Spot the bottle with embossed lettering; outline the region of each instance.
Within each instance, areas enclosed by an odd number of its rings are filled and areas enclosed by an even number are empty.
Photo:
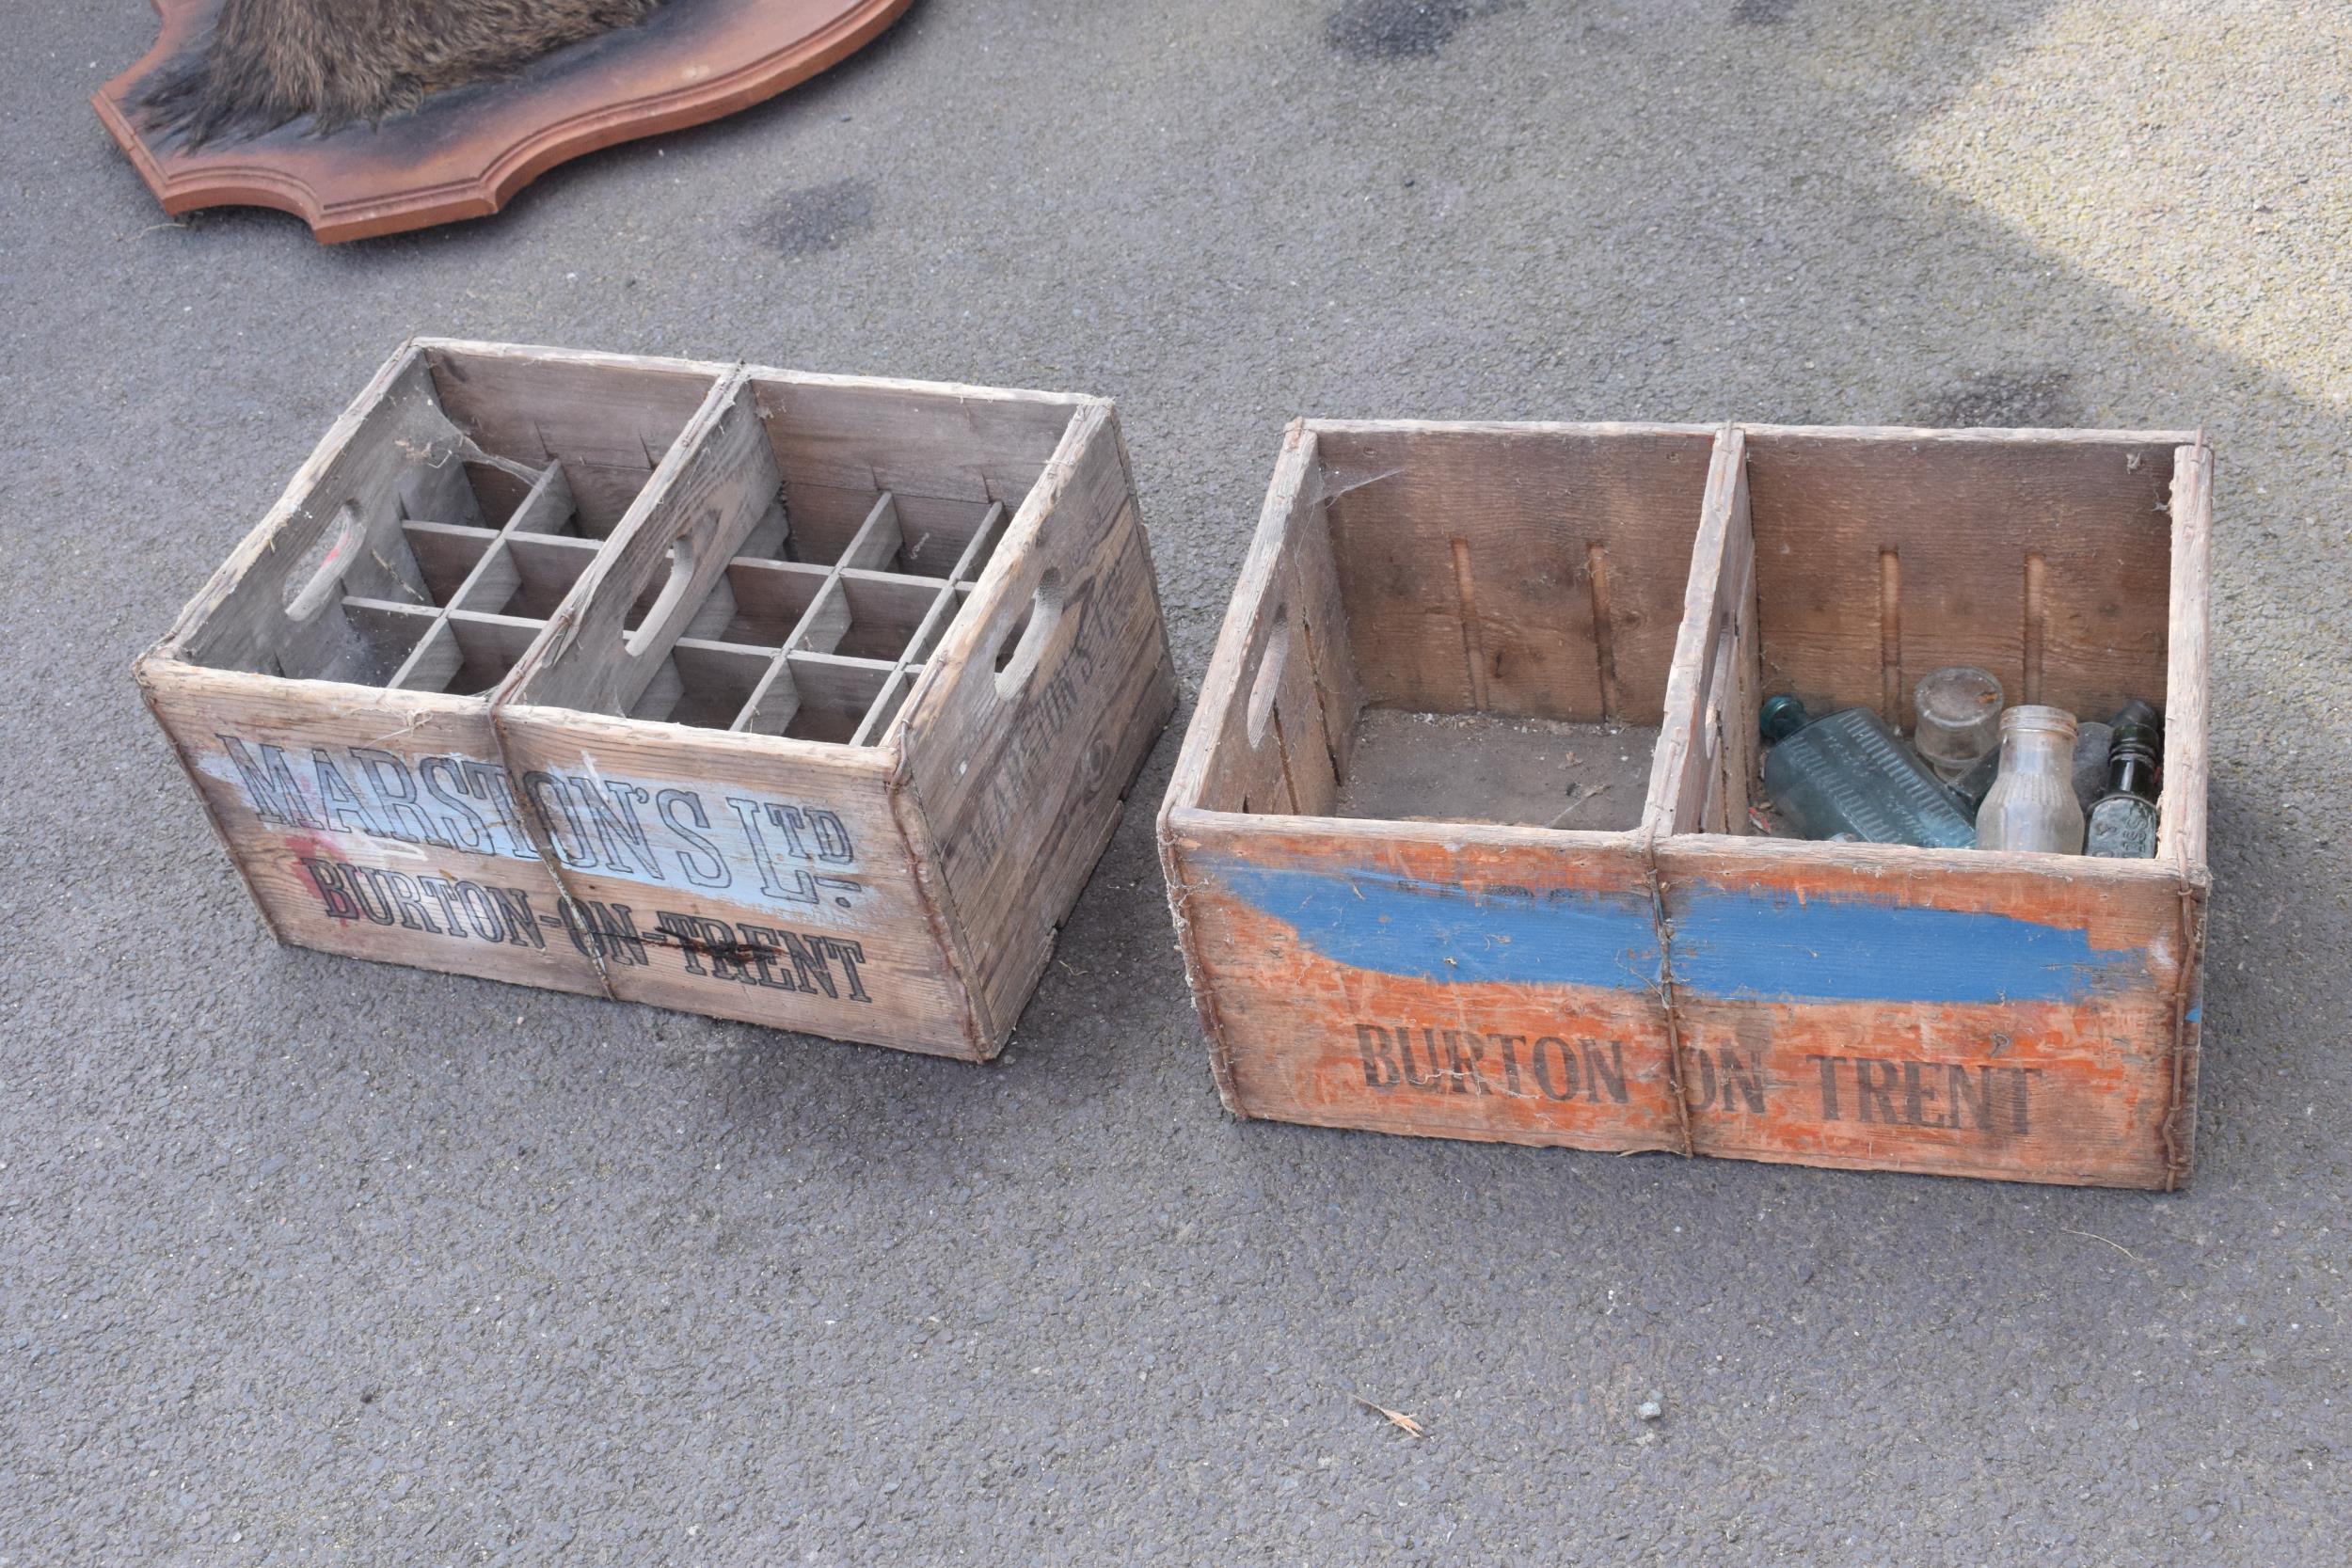
[[[1868,709],[1849,708],[1810,722],[1803,704],[1790,695],[1768,698],[1760,711],[1760,734],[1772,744],[1763,768],[1765,786],[1781,819],[1800,836],[1816,839],[1856,838],[1867,842],[1931,847],[1970,847],[1977,840],[1968,814],[1925,761]]]
[[[2114,718],[2106,789],[2089,814],[2085,853],[2103,858],[2151,858],[2156,853],[2158,822],[2157,778],[2161,741],[2160,720],[2146,703],[2133,702]]]

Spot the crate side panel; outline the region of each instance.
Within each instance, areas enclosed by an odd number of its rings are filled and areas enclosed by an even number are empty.
[[[839,1038],[955,1056],[981,1056],[969,1000],[944,954],[887,796],[887,773],[874,753],[512,705],[498,714],[505,750],[528,809],[596,942],[612,994],[624,999]]]
[[[936,384],[806,375],[757,367],[750,373],[791,507],[797,484],[978,502],[1000,501],[1014,509],[1049,463],[1083,400],[1054,395],[1012,393]]]
[[[1127,791],[1175,705],[1154,575],[1109,406],[1094,404],[1078,418],[1060,465],[990,570],[1000,592],[976,604],[933,658],[944,670],[908,718],[901,742],[916,799],[939,851],[953,914],[984,999],[993,1039],[1009,1033],[1049,958],[1056,929],[1075,901],[1113,832]],[[1056,584],[1049,621],[1037,594],[1050,572]],[[1001,675],[995,667],[1009,644],[1017,655]]]
[[[2105,877],[2008,868],[1905,875],[1866,857],[1759,853],[1723,838],[1671,841],[1659,854],[1672,938],[1684,1087],[1697,1152],[1820,1164],[2122,1186],[2166,1186],[2183,1173],[2186,1153],[2168,1147],[2167,1121],[2175,1102],[2174,1002],[2185,963],[2179,887],[2158,876]]]
[[[515,806],[484,701],[390,693],[212,671],[151,658],[140,679],[230,854],[279,940],[328,952],[575,991],[599,991],[595,963],[574,942],[558,892]]]
[[[1295,819],[1277,824],[1181,811],[1168,824],[1180,929],[1228,1072],[1229,1103],[1245,1116],[1386,1132],[1625,1151],[1680,1148],[1668,1068],[1657,937],[1643,863],[1627,840],[1561,848],[1411,832],[1328,832]]]
[[[2086,716],[2104,716],[2132,698],[2164,702],[2170,532],[2166,512],[2174,449],[2162,438],[2135,443],[2046,433],[2036,439],[1988,439],[1974,432],[1824,432],[1749,429],[1749,471],[1765,686],[1827,707],[1866,705],[1907,731],[1915,682],[1939,665],[1977,664],[1996,675],[2009,701],[2054,703]]]
[[[1367,703],[1418,711],[1498,713],[1582,721],[1658,722],[1682,611],[1684,587],[1713,444],[1712,431],[1527,428],[1386,430],[1315,426],[1337,574],[1347,607],[1347,633]]]
[[[501,346],[433,343],[426,349],[433,383],[445,414],[487,451],[538,467],[552,461],[564,464],[574,498],[593,532],[609,532],[626,512],[669,449],[725,373],[718,367],[691,361],[625,356],[574,354]]]

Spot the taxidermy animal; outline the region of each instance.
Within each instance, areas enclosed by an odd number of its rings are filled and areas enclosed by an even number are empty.
[[[372,122],[413,106],[432,91],[509,73],[548,50],[641,21],[663,0],[223,0],[209,37],[160,71],[140,94],[139,106],[157,130],[183,132],[191,148],[226,136],[260,135],[307,115],[322,135],[360,119]]]

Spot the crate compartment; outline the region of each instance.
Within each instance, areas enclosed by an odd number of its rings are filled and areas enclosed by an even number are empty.
[[[580,566],[553,551],[565,540],[581,559],[613,531],[716,378],[689,369],[628,368],[582,356],[516,354],[484,345],[430,342],[415,346],[386,372],[282,501],[231,590],[191,628],[174,655],[185,663],[293,678],[381,686],[395,678],[429,631],[381,612],[383,605],[548,618]]]
[[[1213,768],[1206,783],[1216,808],[1248,814],[1478,822],[1629,832],[1641,819],[1713,435],[1704,427],[1465,426],[1316,422],[1300,513],[1286,543],[1294,569],[1262,608],[1268,632],[1242,708],[1248,753],[1270,750],[1279,767]]]
[[[1677,664],[1689,700],[1672,721],[1681,737],[1655,863],[1676,983],[1670,1013],[1688,1104],[1686,1147],[1696,1152],[1808,1164],[2155,1188],[2178,1187],[2190,1172],[2200,1031],[2197,1003],[2205,890],[2205,656],[2210,454],[2190,432],[1854,430],[1748,426],[1725,435]],[[1860,705],[1907,734],[1917,677],[1955,662],[1990,669],[2011,702],[2040,701],[2099,719],[2135,696],[2161,706],[2167,722],[2157,856],[2146,860],[1815,842],[1761,835],[1748,808],[1762,800],[1756,715],[1762,696],[1792,690],[1819,713]],[[1725,1093],[1728,1064],[1739,1065],[1741,1092]]]
[[[820,1034],[980,1060],[996,1053],[1045,964],[1057,926],[1105,843],[1122,795],[1172,700],[1151,573],[1110,407],[1095,400],[751,370],[692,435],[676,474],[641,532],[590,568],[569,635],[512,686],[498,713],[508,766],[520,777],[568,781],[548,796],[546,848],[575,908],[627,912],[640,936],[605,943],[603,981],[612,994]]]
[[[1914,693],[1920,677],[1944,665],[1976,665],[1998,678],[2006,704],[2049,704],[2103,722],[2132,698],[2167,708],[2176,437],[2165,433],[1889,438],[1873,432],[1756,426],[1740,432],[1743,485],[1724,516],[1725,659],[1710,663],[1701,705],[1703,755],[1717,762],[1697,818],[1679,815],[1672,829],[1750,836],[1771,816],[1762,784],[1756,712],[1767,696],[1793,693],[1816,718],[1851,706],[1867,707],[1906,738],[1915,728]]]
[[[330,430],[275,506],[160,643],[138,661],[138,678],[275,935],[291,943],[575,990],[601,991],[593,956],[564,934],[560,891],[535,851],[514,781],[501,779],[491,696],[521,665],[606,541],[618,539],[656,471],[728,372],[721,366],[422,340],[402,348]],[[439,896],[507,911],[497,922],[448,927]]]

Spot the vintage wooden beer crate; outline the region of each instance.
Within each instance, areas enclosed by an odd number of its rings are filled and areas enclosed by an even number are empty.
[[[1221,1093],[1237,1114],[1391,1132],[2066,1182],[2169,1188],[2187,1179],[2194,1118],[2204,869],[2206,570],[2211,455],[2192,434],[1304,421],[1292,429],[1160,818],[1173,911]],[[1759,702],[1793,690],[1817,712],[1867,705],[1901,729],[1916,677],[1951,662],[1991,669],[2011,696],[2099,716],[2136,697],[2166,711],[2160,854],[2144,862],[1793,841],[1757,833]]]
[[[424,341],[390,364],[138,674],[275,932],[284,941],[978,1060],[1001,1049],[1174,701],[1155,586],[1113,407],[1099,399]]]
[[[1128,788],[1173,705],[1172,676],[1152,567],[1113,406],[1097,399],[753,371],[742,379],[647,526],[596,564],[566,634],[524,676],[496,715],[507,759],[545,818],[559,879],[596,929],[603,983],[612,995],[909,1049],[985,1060],[1000,1049],[1048,959],[1054,936],[1108,841]]]
[[[488,716],[498,689],[537,643],[606,541],[622,531],[666,453],[732,374],[725,366],[425,341],[397,353],[327,435],[274,507],[135,671],[272,932],[286,943],[576,990],[597,991],[598,974],[519,810]]]

